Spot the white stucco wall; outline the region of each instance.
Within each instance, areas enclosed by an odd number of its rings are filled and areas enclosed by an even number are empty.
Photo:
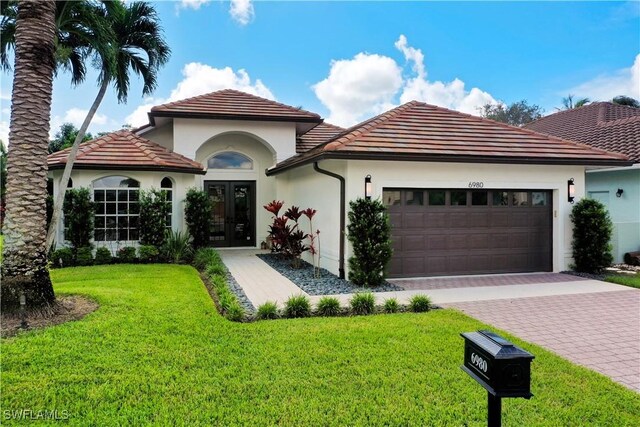
[[[349,200],[364,196],[364,179],[367,174],[372,176],[373,198],[381,197],[383,188],[469,188],[469,182],[483,182],[485,189],[537,189],[553,191],[553,271],[567,270],[571,262],[571,224],[569,216],[572,206],[567,199],[567,180],[574,177],[576,201],[585,195],[585,168],[580,166],[521,165],[497,164],[395,162],[387,161],[324,161],[319,163],[320,167],[343,175],[346,180],[347,211]],[[339,211],[338,207],[339,185],[337,180],[313,171],[312,164],[282,174],[288,183],[284,192],[287,203],[318,209],[318,223],[322,236],[323,265],[331,271],[337,273]],[[347,243],[346,260],[350,255],[350,249]]]
[[[124,176],[140,181],[140,190],[156,189],[160,189],[162,179],[168,177],[173,181],[172,226],[173,230],[178,231],[186,230],[186,225],[184,221],[184,199],[189,188],[196,186],[195,176],[190,174],[167,172],[128,171],[106,170],[73,170],[71,176],[74,188],[86,187],[92,189],[94,181],[108,176]],[[137,241],[127,241],[125,242],[97,242],[96,247],[105,246],[115,251],[120,247],[127,246],[137,246]],[[48,176],[54,179],[54,195],[58,190],[58,181],[62,174],[62,170],[50,171]],[[59,224],[56,241],[58,245],[64,245],[63,224]]]
[[[174,147],[173,128],[173,123],[170,122],[161,126],[149,129],[140,134],[141,136],[158,144],[171,151],[173,151]]]

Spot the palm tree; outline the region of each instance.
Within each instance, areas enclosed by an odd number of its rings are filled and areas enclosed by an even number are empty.
[[[562,99],[563,108],[556,108],[559,110],[568,110],[581,107],[586,105],[591,102],[589,98],[582,98],[574,100],[574,95],[570,94],[568,96]]]
[[[631,97],[623,95],[621,95],[613,98],[611,102],[620,105],[628,106],[636,108],[640,108],[640,102],[637,100]]]
[[[104,1],[104,7],[100,9],[103,22],[113,31],[109,52],[96,51],[96,63],[100,65],[99,91],[78,133],[68,156],[62,176],[57,186],[58,190],[55,198],[52,218],[47,235],[47,248],[51,247],[54,242],[67,186],[79,146],[91,121],[103,99],[109,85],[113,84],[117,94],[118,102],[126,102],[128,94],[131,71],[143,78],[143,95],[149,95],[156,89],[158,69],[168,61],[170,54],[170,49],[164,40],[157,13],[154,7],[144,2],[136,2],[126,5],[118,1]]]
[[[10,147],[8,155],[7,206],[4,227],[4,253],[2,265],[2,307],[12,309],[18,306],[20,296],[23,292],[30,306],[40,306],[52,303],[55,298],[47,267],[47,257],[44,233],[47,172],[46,163],[53,79],[55,68],[55,17],[56,5],[54,0],[36,0],[18,2],[15,30],[15,60],[10,123]]]

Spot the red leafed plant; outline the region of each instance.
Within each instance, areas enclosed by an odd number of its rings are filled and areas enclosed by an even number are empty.
[[[274,200],[263,207],[274,215],[273,222],[269,227],[269,234],[271,241],[273,251],[279,253],[292,260],[293,268],[299,268],[301,254],[311,248],[303,243],[309,236],[300,229],[298,219],[308,210],[302,211],[297,207],[293,206],[286,210],[282,216],[278,216],[284,202]]]

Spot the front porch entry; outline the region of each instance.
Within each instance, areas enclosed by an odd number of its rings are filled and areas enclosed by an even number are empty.
[[[254,247],[256,243],[256,206],[255,181],[204,181],[204,187],[211,200],[213,206],[212,213],[212,230],[210,240],[213,247]]]

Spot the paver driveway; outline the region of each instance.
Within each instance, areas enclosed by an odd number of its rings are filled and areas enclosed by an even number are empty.
[[[597,371],[630,388],[640,392],[640,290],[621,287],[620,291],[493,300],[489,301],[460,302],[442,305],[457,308],[471,316],[501,329],[506,330],[523,339],[540,345],[576,363]]]

